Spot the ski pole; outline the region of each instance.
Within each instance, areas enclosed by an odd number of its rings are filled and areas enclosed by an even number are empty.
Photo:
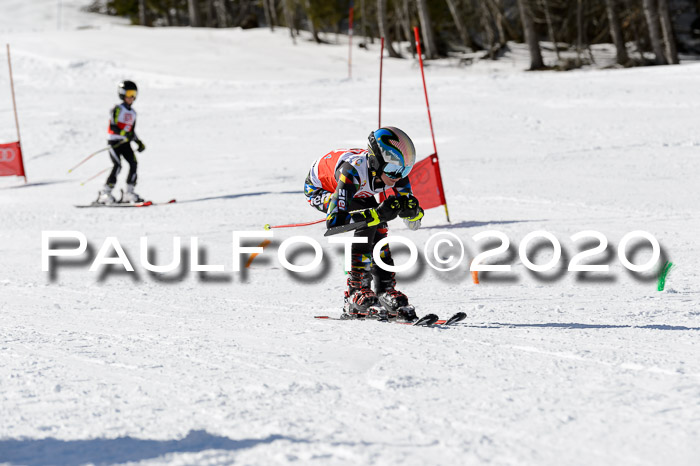
[[[81,181],[81,186],[83,186],[90,181],[94,179],[111,169],[109,167],[105,169],[94,175],[86,180],[82,182]]]
[[[123,141],[119,143],[118,143],[113,146],[109,145],[99,150],[94,152],[88,156],[72,168],[68,170],[68,173],[70,173],[84,163],[97,154],[110,149],[112,147],[116,148],[123,144],[123,143],[127,141]]]
[[[307,226],[317,224],[326,221],[326,217],[318,220],[304,223],[291,224],[283,225],[274,225],[266,224],[264,227],[265,230],[270,230],[274,228],[291,228],[296,227]]]

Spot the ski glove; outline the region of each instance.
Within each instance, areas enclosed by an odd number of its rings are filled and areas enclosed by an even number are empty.
[[[376,209],[378,215],[381,222],[387,222],[394,219],[398,216],[402,206],[401,200],[392,195],[388,197],[382,202],[379,205]]]
[[[143,152],[146,148],[145,144],[140,140],[136,140],[137,147],[137,151],[139,152]]]
[[[421,227],[421,220],[424,215],[424,212],[422,208],[418,207],[418,214],[416,217],[410,218],[403,218],[403,220],[406,226],[410,229],[414,231]]]
[[[418,199],[412,195],[408,195],[400,197],[401,207],[398,215],[402,218],[413,218],[417,216],[420,208]]]
[[[411,195],[400,198],[402,207],[398,215],[403,219],[406,226],[412,230],[417,230],[421,225],[421,220],[424,215],[424,211],[419,205],[418,199]]]
[[[401,201],[394,196],[389,196],[376,208],[372,208],[351,212],[352,218],[356,222],[366,221],[368,228],[395,219],[398,215],[401,205]]]

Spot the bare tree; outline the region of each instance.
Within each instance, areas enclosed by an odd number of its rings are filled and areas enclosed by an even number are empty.
[[[503,47],[507,42],[506,38],[505,27],[503,26],[507,25],[502,12],[502,6],[500,0],[488,0],[488,2],[493,19],[496,25],[496,29],[498,34],[498,40],[499,48]]]
[[[226,9],[225,0],[215,0],[214,8],[216,15],[218,27],[223,28],[228,27],[228,14]]]
[[[463,45],[469,48],[473,48],[469,34],[467,29],[458,11],[457,6],[455,0],[446,0],[449,9],[456,27],[460,36]]]
[[[277,13],[276,0],[267,0],[268,2],[269,7],[271,16],[272,26],[273,31],[275,26],[279,24]]]
[[[437,51],[431,19],[427,5],[427,0],[415,0],[418,8],[418,14],[421,26],[426,59],[430,59],[437,58]]]
[[[292,39],[294,44],[296,45],[296,39],[294,31],[294,19],[292,11],[293,4],[293,0],[282,0],[283,11],[285,18],[285,22],[290,31],[290,35]]]
[[[271,31],[274,32],[274,26],[272,22],[271,9],[268,0],[262,0],[265,18],[266,21]]]
[[[664,50],[662,46],[661,31],[660,32],[659,18],[656,0],[643,0],[644,11],[647,22],[651,44],[655,55],[655,60],[656,64],[664,65],[668,63],[664,55]]]
[[[409,7],[408,0],[404,0],[400,5],[399,2],[394,2],[397,20],[397,21],[401,28],[404,36],[406,37],[410,44],[410,50],[413,57],[415,58],[415,45],[411,29]]]
[[[548,0],[541,0],[545,15],[549,37],[551,41],[555,51],[557,59],[558,63],[561,59],[558,46],[556,39],[549,5]]]
[[[662,29],[665,46],[666,60],[671,64],[679,64],[679,60],[678,55],[675,38],[673,32],[669,8],[667,0],[658,0],[658,9],[661,22],[661,29]]]
[[[377,0],[377,10],[379,31],[381,36],[385,38],[385,46],[390,57],[398,58],[402,56],[397,53],[393,47],[389,30],[389,25],[387,15],[386,6],[387,0]]]
[[[315,15],[310,3],[310,0],[304,0],[304,8],[303,8],[305,12],[307,17],[307,21],[309,29],[315,42],[320,44],[322,42],[318,34],[316,19]]]
[[[201,27],[201,22],[199,9],[197,0],[188,0],[188,10],[190,22],[190,27]]]
[[[145,26],[147,21],[146,14],[146,9],[145,0],[139,0],[138,3],[139,25]]]
[[[526,41],[529,49],[531,61],[530,69],[535,70],[544,68],[544,65],[531,11],[528,0],[517,0]]]
[[[614,0],[605,0],[607,13],[609,24],[610,34],[616,47],[616,51],[617,63],[624,66],[628,65],[629,59],[626,49],[626,45],[622,31],[619,17],[615,7],[617,2]]]
[[[487,4],[484,2],[480,2],[480,23],[486,34],[486,38],[488,43],[488,52],[491,59],[495,59],[495,33],[492,24],[489,10]]]

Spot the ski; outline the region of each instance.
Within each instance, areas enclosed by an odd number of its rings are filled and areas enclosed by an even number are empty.
[[[94,202],[90,204],[82,205],[75,205],[75,207],[80,208],[104,207],[109,208],[119,208],[142,207],[149,207],[153,206],[166,205],[176,203],[176,199],[172,199],[166,202],[160,202],[146,201],[134,203],[122,202],[115,203],[111,204],[105,204]]]
[[[447,325],[447,326],[455,324],[462,321],[467,317],[466,313],[462,312],[457,312],[452,316],[448,319],[444,321],[440,321],[436,322],[436,324],[441,325]]]
[[[347,321],[363,321],[367,320],[414,326],[432,327],[437,325],[450,326],[462,321],[466,318],[466,313],[462,312],[457,312],[447,320],[441,320],[436,314],[428,314],[412,322],[401,321],[394,319],[385,320],[357,318],[349,318],[325,316],[314,316],[315,319]]]
[[[337,226],[328,228],[324,235],[325,237],[347,232],[357,230],[355,229],[363,228],[367,226],[367,221],[358,222],[347,224]]]

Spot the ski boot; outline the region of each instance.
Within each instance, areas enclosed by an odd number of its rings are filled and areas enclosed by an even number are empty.
[[[387,320],[388,317],[385,310],[380,304],[376,295],[370,287],[372,278],[370,271],[351,271],[347,280],[348,288],[345,292],[343,313],[342,318],[347,319],[358,319],[371,318],[381,320]]]
[[[99,191],[98,197],[96,202],[100,204],[110,205],[117,202],[113,195],[111,194],[113,187],[107,184],[106,183],[100,192]]]
[[[414,322],[417,318],[414,306],[409,304],[407,296],[403,293],[395,289],[396,282],[394,273],[390,273],[384,272],[385,276],[381,279],[377,279],[377,290],[376,294],[380,303],[385,310],[389,318],[405,322]]]
[[[120,202],[129,203],[137,203],[142,202],[145,200],[134,192],[135,184],[127,184],[126,192],[122,191],[122,198]]]

